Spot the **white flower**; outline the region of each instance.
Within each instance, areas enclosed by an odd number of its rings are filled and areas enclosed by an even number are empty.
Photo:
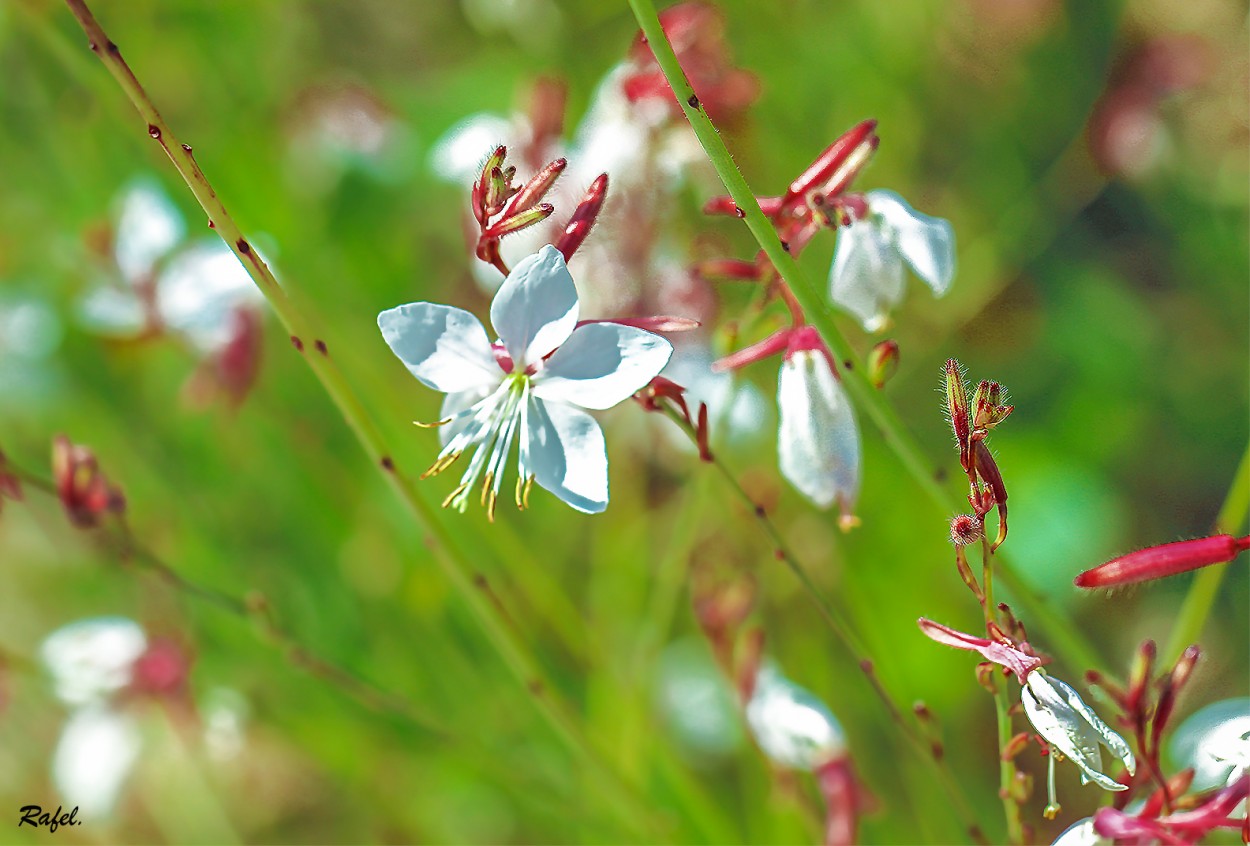
[[[122,617],[101,617],[79,621],[60,628],[47,637],[41,646],[41,658],[54,680],[56,695],[68,705],[82,705],[102,700],[131,683],[133,664],[147,649],[147,639],[138,623]]]
[[[1128,788],[1102,772],[1103,766],[1100,746],[1106,746],[1113,756],[1123,762],[1130,774],[1135,773],[1135,758],[1124,739],[1103,722],[1069,685],[1049,677],[1041,669],[1030,672],[1022,689],[1022,703],[1027,717],[1044,739],[1057,751],[1073,761],[1082,770],[1082,784],[1092,781],[1109,791],[1122,791]]]
[[[918,213],[893,191],[877,190],[865,194],[870,213],[839,231],[830,277],[832,301],[860,319],[867,331],[878,331],[886,326],[888,310],[902,299],[904,280],[904,263],[940,297],[948,290],[954,273],[954,232],[948,221]]]
[[[836,501],[844,515],[851,515],[860,485],[860,438],[852,406],[834,374],[824,349],[792,344],[781,366],[778,383],[779,428],[778,435],[779,464],[783,475],[802,493],[819,506],[827,507]]]
[[[447,393],[443,406],[443,450],[427,475],[441,472],[467,450],[476,448],[460,483],[444,503],[464,509],[472,488],[483,475],[482,499],[492,514],[514,436],[520,440],[516,500],[522,508],[532,481],[579,511],[600,513],[608,503],[607,457],[602,432],[595,419],[578,408],[606,410],[634,394],[662,370],[673,350],[666,340],[642,329],[609,323],[579,325],[578,293],[560,252],[549,245],[518,263],[498,291],[491,305],[491,322],[501,341],[493,346],[480,322],[465,310],[421,301],[381,312],[377,321],[387,343],[413,374],[428,387]]]
[[[52,774],[58,794],[67,806],[79,806],[84,817],[104,817],[111,813],[141,750],[141,733],[133,716],[116,710],[105,704],[92,704],[75,710],[63,730],[53,755]]]
[[[770,760],[782,766],[809,771],[845,754],[845,738],[841,726],[826,706],[811,693],[789,681],[771,666],[765,665],[759,672],[751,698],[746,707],[747,722],[760,748]]]
[[[132,682],[134,666],[149,644],[141,626],[125,617],[102,617],[78,621],[56,630],[44,640],[40,651],[42,660],[52,676],[57,697],[74,708],[61,734],[52,758],[52,776],[59,794],[69,806],[78,805],[86,816],[102,817],[110,814],[140,750],[140,735],[133,717],[113,708],[112,697]]]
[[[1177,764],[1194,768],[1195,773],[1191,790],[1200,791],[1229,785],[1250,769],[1250,698],[1237,698],[1214,703],[1197,711],[1179,726],[1172,738],[1170,751]]]

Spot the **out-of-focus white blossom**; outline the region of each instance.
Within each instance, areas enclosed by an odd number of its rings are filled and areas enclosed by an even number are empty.
[[[56,695],[66,704],[78,706],[103,700],[131,682],[133,664],[147,648],[147,638],[138,624],[124,617],[102,617],[79,621],[60,628],[46,638],[41,646],[41,658],[53,679]]]
[[[1171,757],[1180,765],[1194,768],[1193,791],[1202,791],[1229,785],[1250,769],[1250,698],[1235,698],[1214,703],[1199,710],[1186,719],[1173,734],[1170,746]]]
[[[746,707],[747,722],[760,748],[771,761],[785,767],[811,771],[845,754],[845,738],[841,726],[826,706],[814,695],[785,678],[775,667],[765,664],[759,671],[751,697]]]

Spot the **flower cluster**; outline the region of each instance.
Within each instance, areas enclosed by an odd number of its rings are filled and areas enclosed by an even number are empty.
[[[864,121],[837,139],[789,185],[784,195],[756,197],[789,254],[798,256],[821,229],[839,231],[830,277],[830,300],[858,317],[869,332],[884,328],[886,311],[901,298],[904,266],[909,266],[940,295],[946,291],[954,274],[954,242],[950,223],[919,214],[892,192],[853,193],[849,190],[879,144],[875,121]],[[860,480],[860,440],[853,409],[841,386],[835,360],[817,332],[807,325],[802,310],[762,250],[753,262],[721,258],[700,264],[697,271],[708,279],[757,282],[787,304],[792,326],[721,360],[716,367],[733,370],[775,354],[784,355],[778,386],[779,429],[778,448],[781,473],[805,496],[820,507],[838,504],[844,528],[856,522],[853,511]],[[888,340],[874,350],[870,376],[880,386],[898,361],[898,344]],[[729,196],[708,200],[704,212],[742,217],[744,213]]]
[[[1002,475],[986,443],[987,435],[1012,412],[1015,407],[1006,404],[1006,391],[1000,383],[986,380],[979,381],[970,401],[962,366],[955,359],[949,359],[944,367],[946,409],[959,451],[960,464],[967,476],[970,488],[969,499],[974,514],[957,519],[952,528],[952,538],[959,547],[980,539],[985,515],[993,508],[998,507],[998,533],[990,551],[996,550],[1007,537],[1007,492]]]

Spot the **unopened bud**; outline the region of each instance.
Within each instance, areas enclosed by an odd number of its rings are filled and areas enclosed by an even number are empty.
[[[94,527],[105,513],[121,514],[125,509],[125,499],[120,489],[112,485],[100,470],[94,453],[87,447],[73,444],[65,435],[58,435],[53,439],[52,454],[52,466],[59,496],[71,522],[82,528]]]
[[[900,354],[897,342],[887,339],[874,346],[868,355],[867,364],[869,379],[876,388],[880,389],[898,371]]]
[[[473,212],[479,224],[485,225],[490,215],[488,211],[489,204],[487,200],[491,187],[492,176],[502,165],[507,153],[507,147],[500,145],[494,149],[483,165],[481,175],[473,187],[472,196]]]
[[[1128,682],[1128,710],[1136,711],[1141,702],[1153,671],[1154,662],[1157,654],[1157,648],[1154,641],[1148,639],[1142,643],[1136,653],[1130,670]]]
[[[1250,537],[1235,538],[1229,535],[1217,535],[1212,537],[1166,544],[1145,549],[1116,558],[1077,576],[1074,583],[1079,587],[1096,588],[1132,584],[1173,575],[1206,566],[1230,561],[1240,553],[1250,547]]]
[[[978,683],[985,689],[992,694],[997,694],[997,684],[994,670],[996,665],[990,662],[981,662],[976,665],[975,670],[975,675]]]
[[[957,444],[960,450],[961,463],[967,470],[969,457],[970,417],[967,391],[961,367],[955,359],[949,359],[945,366],[945,390],[947,410]]]
[[[759,266],[754,262],[732,259],[716,259],[702,262],[695,266],[694,271],[702,279],[709,281],[744,281],[755,282],[760,281],[760,275]]]
[[[797,178],[791,183],[783,200],[783,207],[790,208],[801,202],[809,192],[818,191],[826,197],[836,196],[844,190],[866,163],[878,144],[878,140],[874,133],[876,120],[867,120],[859,124],[838,138]]]
[[[1151,728],[1152,743],[1157,745],[1174,709],[1177,698],[1191,675],[1201,654],[1198,646],[1192,645],[1185,650],[1174,666],[1170,674],[1164,678],[1159,693]]]
[[[536,206],[503,218],[483,230],[482,239],[497,239],[529,227],[549,217],[554,211],[554,206],[548,203],[542,203]]]
[[[1001,473],[990,451],[982,440],[976,440],[972,445],[977,473],[988,486],[998,510],[999,524],[997,537],[991,547],[991,551],[995,551],[1005,540],[1008,531],[1007,514],[1007,502],[1008,496]]]
[[[1031,740],[1031,735],[1027,732],[1022,732],[1011,738],[1003,748],[1001,754],[1002,761],[1010,761],[1022,752],[1029,744]]]
[[[1002,404],[1005,392],[1000,383],[983,380],[978,384],[972,400],[973,416],[973,430],[984,432],[995,427],[1004,420],[1014,410],[1014,406]]]
[[[505,217],[530,209],[543,199],[567,167],[567,160],[563,158],[558,158],[541,169],[520,189],[513,195],[504,211]]]
[[[567,262],[585,240],[594,224],[606,198],[608,183],[608,176],[605,172],[594,180],[576,209],[555,245]]]

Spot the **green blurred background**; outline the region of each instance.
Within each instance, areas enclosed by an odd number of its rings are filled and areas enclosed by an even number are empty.
[[[241,408],[190,409],[179,397],[195,356],[174,341],[106,342],[83,328],[76,306],[103,272],[100,254],[125,186],[142,177],[164,188],[197,238],[202,214],[60,3],[3,0],[0,16],[0,306],[35,305],[40,330],[24,340],[0,337],[0,446],[15,463],[46,475],[50,437],[59,431],[95,449],[106,472],[124,488],[135,535],[185,577],[234,595],[262,592],[282,624],[306,647],[439,717],[439,734],[367,707],[327,680],[302,672],[252,624],[119,563],[97,537],[69,528],[55,500],[31,490],[0,517],[0,645],[6,658],[0,730],[0,813],[58,801],[48,762],[66,716],[37,661],[41,641],[61,624],[117,613],[182,642],[195,658],[189,684],[198,718],[141,705],[144,749],[112,816],[55,834],[63,841],[812,842],[819,836],[809,780],[774,776],[715,692],[710,659],[689,608],[690,568],[753,576],[771,656],[835,710],[878,809],[863,821],[866,842],[962,841],[944,794],[904,745],[871,691],[747,513],[710,469],[654,436],[661,426],[630,405],[605,413],[613,502],[604,516],[583,517],[538,490],[527,513],[444,515],[604,757],[629,786],[596,782],[539,716],[434,562],[421,536],[270,315],[259,380]],[[938,302],[913,278],[895,324],[903,365],[886,392],[957,496],[958,465],[935,391],[947,356],[1008,386],[1017,410],[993,440],[1012,498],[1008,554],[1051,603],[1067,610],[1110,671],[1122,673],[1141,639],[1166,640],[1190,576],[1108,596],[1077,594],[1072,575],[1121,551],[1208,533],[1247,441],[1247,4],[1220,0],[856,2],[719,2],[735,62],[759,77],[760,100],[725,136],[752,187],[776,194],[836,135],[866,116],[879,119],[880,151],[857,187],[896,189],[918,209],[953,221],[960,258],[952,293]],[[400,302],[427,299],[486,312],[462,239],[466,194],[433,173],[428,155],[446,130],[473,112],[512,113],[540,74],[567,81],[571,128],[637,29],[625,3],[553,0],[502,2],[98,0],[92,7],[242,226],[260,244],[382,426],[406,472],[432,461],[437,436],[409,422],[436,418],[438,397],[412,380],[379,338],[374,315]],[[846,536],[778,478],[772,407],[758,432],[722,444],[721,455],[774,515],[819,584],[847,609],[900,702],[923,699],[941,720],[948,761],[992,840],[1002,837],[992,702],[974,682],[971,657],[927,641],[913,624],[921,614],[975,632],[980,612],[955,575],[945,522],[861,413],[865,455],[860,527]],[[1202,640],[1207,656],[1181,708],[1247,693],[1247,573],[1233,565]],[[679,261],[755,252],[743,226],[697,214],[718,184],[697,169],[672,201]],[[1104,798],[1061,769],[1062,818],[1046,824],[1038,794],[1025,812],[1044,843]],[[211,756],[196,728],[224,697],[240,728],[235,754]],[[834,246],[828,235],[803,254],[806,271],[823,278]],[[748,290],[720,288],[722,319],[744,311]],[[770,398],[774,364],[745,373]],[[436,504],[455,483],[443,476],[420,488]],[[1086,668],[1058,659],[1053,673],[1076,684]],[[848,318],[842,326],[862,354],[873,342]],[[1032,751],[1020,764],[1044,780],[1044,760]],[[1048,650],[1046,628],[1031,624],[1033,644]],[[8,823],[0,839],[29,842]]]

